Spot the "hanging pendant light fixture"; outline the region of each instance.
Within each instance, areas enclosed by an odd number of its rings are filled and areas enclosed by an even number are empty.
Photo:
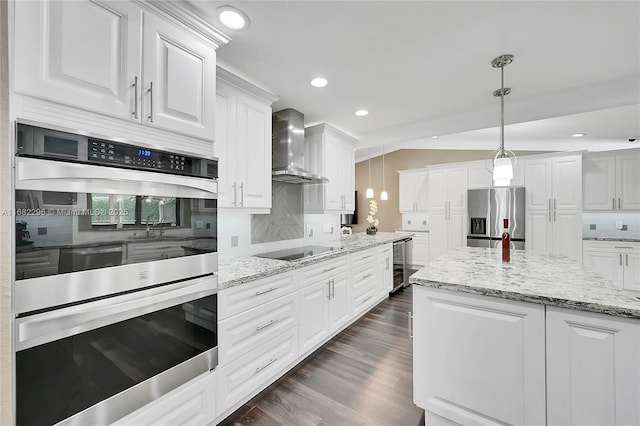
[[[512,89],[504,87],[504,67],[513,61],[513,55],[509,54],[505,54],[494,59],[491,63],[493,68],[500,68],[501,72],[501,88],[493,92],[494,97],[500,97],[501,103],[500,145],[493,159],[493,180],[495,186],[508,186],[513,176],[513,169],[514,165],[509,155],[513,158],[514,162],[518,162],[514,152],[504,149],[504,96],[509,95]]]
[[[371,149],[369,148],[368,170],[369,174],[369,186],[366,190],[366,194],[365,195],[367,199],[375,198],[374,197],[374,193],[373,189],[371,185]]]
[[[388,200],[388,194],[386,190],[385,181],[385,173],[384,152],[384,145],[382,148],[382,176],[383,180],[382,191],[380,195],[380,200],[385,201],[383,200]]]

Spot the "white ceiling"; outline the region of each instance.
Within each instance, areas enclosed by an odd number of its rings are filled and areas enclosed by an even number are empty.
[[[295,108],[305,114],[305,124],[329,123],[359,138],[359,147],[384,147],[387,151],[404,147],[439,149],[495,149],[499,142],[500,101],[491,94],[500,86],[500,71],[489,64],[494,57],[510,52],[516,59],[505,68],[505,85],[513,90],[505,99],[505,123],[520,123],[505,130],[505,144],[508,149],[605,149],[631,147],[626,140],[640,135],[640,1],[226,1],[190,1],[188,5],[219,29],[213,10],[223,4],[231,4],[248,14],[252,23],[247,31],[222,30],[233,40],[218,50],[219,63],[246,76],[281,97],[273,109]],[[312,88],[308,82],[317,75],[329,79],[327,88]],[[371,112],[367,117],[357,117],[352,113],[363,107]],[[588,135],[577,141],[569,136],[578,131]]]

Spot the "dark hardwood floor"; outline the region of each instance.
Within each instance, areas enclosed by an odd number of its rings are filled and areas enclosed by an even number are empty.
[[[412,346],[408,336],[407,313],[412,310],[412,292],[410,286],[382,303],[304,360],[288,373],[243,406],[222,422],[224,426],[237,425],[290,425],[294,426],[313,425],[366,425],[411,426],[424,425],[423,411],[413,404],[412,389]]]

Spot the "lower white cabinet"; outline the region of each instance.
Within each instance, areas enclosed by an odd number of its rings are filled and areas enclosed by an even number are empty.
[[[169,426],[186,424],[193,425],[207,425],[216,419],[216,387],[217,371],[213,370],[196,378],[119,420],[112,425],[117,426],[141,426],[145,425],[154,426],[164,425]]]
[[[415,233],[412,237],[412,253],[406,255],[411,257],[411,266],[418,267],[426,266],[429,262],[429,233]]]
[[[546,319],[547,383],[547,425],[640,425],[640,320],[629,319],[552,307],[547,307]]]
[[[385,244],[379,248],[379,253],[378,262],[379,268],[378,279],[379,297],[383,297],[393,290],[393,244]]]
[[[603,277],[612,281],[620,288],[627,290],[640,291],[640,243],[626,242],[600,241],[583,241],[583,264],[590,268]]]
[[[230,363],[222,366],[218,370],[218,374],[216,398],[220,413],[224,413],[236,408],[241,403],[252,397],[278,377],[292,365],[298,358],[298,327],[293,327],[277,337]]]
[[[413,295],[414,377],[414,403],[426,411],[426,424],[460,424],[491,425],[502,424],[545,425],[545,399],[544,306],[429,288],[414,285]]]

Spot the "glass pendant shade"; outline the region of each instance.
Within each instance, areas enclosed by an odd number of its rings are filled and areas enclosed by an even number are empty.
[[[497,186],[508,186],[510,182],[513,177],[513,168],[512,164],[511,159],[507,157],[497,158],[494,161],[493,175],[494,185]]]
[[[370,187],[366,189],[366,193],[365,195],[367,199],[370,199],[374,197],[374,193],[373,188]]]
[[[381,201],[388,200],[388,195],[387,191],[382,191],[380,195],[380,199],[383,200]]]

